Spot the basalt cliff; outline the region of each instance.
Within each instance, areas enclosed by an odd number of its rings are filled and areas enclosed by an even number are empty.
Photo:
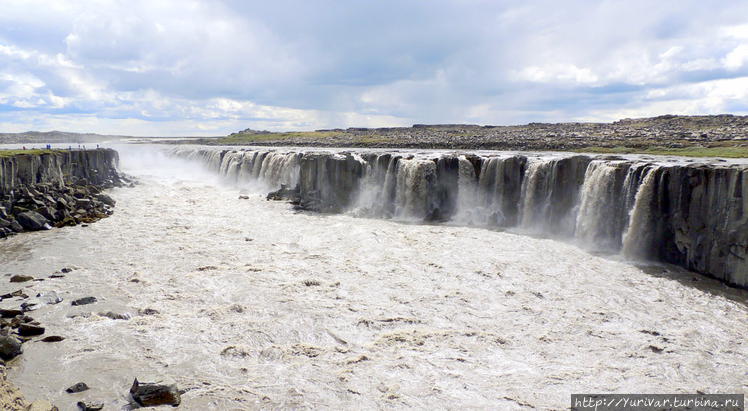
[[[177,147],[171,150],[171,155],[200,163],[234,183],[261,185],[272,192],[270,198],[288,198],[301,208],[324,212],[346,212],[364,216],[422,222],[437,221],[511,230],[572,241],[590,250],[618,254],[631,259],[671,263],[740,287],[748,287],[748,197],[743,193],[748,187],[748,165],[739,162],[699,161],[664,157],[580,155],[552,153],[388,151],[359,150],[355,152],[335,150],[249,149],[245,150]]]
[[[95,221],[111,214],[114,200],[100,191],[104,189],[127,182],[117,171],[119,158],[116,151],[109,149],[96,149],[94,150],[44,150],[0,151],[0,238],[23,231],[33,231]]]

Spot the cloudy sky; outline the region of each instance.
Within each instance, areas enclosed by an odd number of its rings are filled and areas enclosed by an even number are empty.
[[[361,126],[388,126],[433,123],[515,124],[533,121],[602,121],[670,113],[683,114],[748,113],[748,1],[699,1],[459,0],[204,0],[148,0],[98,1],[0,0],[0,133],[51,129],[134,135],[220,135],[246,128],[282,130]]]

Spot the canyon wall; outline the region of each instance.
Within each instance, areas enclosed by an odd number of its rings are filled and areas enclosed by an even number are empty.
[[[237,150],[177,147],[170,152],[178,157],[199,162],[234,183],[261,185],[269,191],[283,186],[295,188],[296,202],[304,208],[325,212],[345,212],[357,215],[419,222],[438,221],[477,226],[501,228],[571,241],[593,251],[620,253],[630,259],[672,263],[740,287],[748,287],[748,199],[743,194],[743,188],[748,186],[748,165],[675,159],[559,154],[525,154],[492,152],[472,153],[341,151]]]
[[[102,189],[121,184],[123,180],[117,170],[119,158],[116,151],[109,149],[97,149],[95,150],[67,150],[37,151],[31,150],[27,153],[12,153],[0,151],[0,238],[22,231],[32,231],[51,228],[53,226],[74,225],[83,222],[91,222],[110,215],[114,202],[107,194],[100,193]]]

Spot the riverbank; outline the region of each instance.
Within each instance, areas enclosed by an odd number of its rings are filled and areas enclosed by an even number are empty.
[[[116,171],[119,159],[116,151],[109,149],[96,149],[94,150],[0,150],[0,239],[20,232],[44,230],[52,228],[93,222],[110,215],[115,204],[114,200],[101,190],[124,184],[130,184],[128,180]]]
[[[91,223],[112,215],[115,201],[102,190],[130,183],[128,179],[118,172],[118,153],[110,149],[82,150],[0,150],[0,238],[7,237],[26,231],[41,231],[59,227]],[[26,344],[31,340],[46,343],[57,343],[65,338],[47,334],[45,326],[30,316],[31,312],[48,305],[57,304],[63,300],[54,292],[44,293],[32,293],[34,283],[62,278],[69,268],[45,278],[11,273],[5,273],[14,289],[0,295],[0,356],[3,361],[11,361],[22,355]],[[29,404],[20,392],[7,379],[4,365],[0,373],[0,407],[9,410],[57,410],[52,405],[44,401]]]

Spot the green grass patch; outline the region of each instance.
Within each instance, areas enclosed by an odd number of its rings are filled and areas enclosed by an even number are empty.
[[[748,158],[748,147],[742,146],[697,147],[684,147],[680,148],[658,147],[639,148],[631,147],[616,146],[614,147],[593,147],[575,148],[567,151],[593,153],[622,154],[639,154],[662,155],[669,155],[691,157],[713,157],[736,158]]]
[[[372,144],[389,143],[393,141],[390,137],[371,135],[369,136],[359,136],[354,140],[358,143],[365,144]]]
[[[0,149],[0,157],[8,157],[20,155],[37,155],[57,153],[61,152],[61,150],[34,149],[21,150],[19,149]]]

